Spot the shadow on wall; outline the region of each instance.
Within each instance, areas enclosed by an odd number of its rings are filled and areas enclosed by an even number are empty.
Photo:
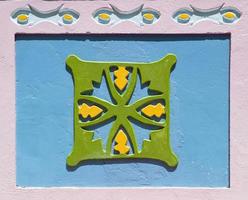
[[[141,158],[143,159],[135,158],[126,158],[128,159],[122,158],[124,159],[114,159],[116,160],[106,159],[90,160],[82,161],[74,167],[73,167],[66,165],[66,169],[71,172],[76,170],[78,168],[82,166],[89,165],[98,165],[115,164],[122,164],[139,163],[147,163],[156,165],[164,167],[168,172],[172,172],[176,170],[177,166],[175,167],[170,167],[164,164],[164,162],[157,160],[151,159],[147,159]]]

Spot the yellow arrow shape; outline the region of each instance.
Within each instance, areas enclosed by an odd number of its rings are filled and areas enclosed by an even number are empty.
[[[120,153],[121,154],[127,154],[129,152],[130,148],[130,147],[126,145],[127,143],[127,137],[125,133],[121,130],[119,130],[116,136],[115,141],[118,144],[114,146],[114,149]]]
[[[152,117],[155,116],[159,118],[160,116],[161,118],[162,114],[165,114],[165,107],[160,103],[159,103],[155,105],[149,105],[145,107],[140,111],[148,117]]]
[[[94,105],[92,106],[86,105],[88,104],[83,103],[83,104],[78,106],[79,112],[79,113],[83,118],[87,118],[89,116],[92,118],[97,116],[98,115],[104,111],[100,108]]]

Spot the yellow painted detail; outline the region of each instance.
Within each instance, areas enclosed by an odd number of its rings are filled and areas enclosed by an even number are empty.
[[[83,118],[87,118],[89,116],[92,118],[97,116],[98,115],[104,111],[100,108],[94,105],[92,106],[88,106],[87,104],[83,103],[83,104],[78,106],[79,112],[79,113]]]
[[[17,16],[18,23],[19,22],[24,22],[28,21],[29,17],[29,16],[25,14],[21,14]]]
[[[149,21],[153,21],[155,17],[154,18],[154,14],[150,13],[145,13],[143,16],[143,18]]]
[[[115,71],[114,74],[114,75],[116,78],[114,82],[117,87],[122,91],[126,86],[128,82],[127,78],[129,74],[129,72],[124,68],[126,67],[121,66],[117,68],[119,69]]]
[[[130,148],[130,147],[126,145],[127,143],[127,137],[125,133],[121,130],[119,130],[115,138],[115,142],[117,143],[114,147],[115,150],[119,152],[119,154],[127,154],[129,152]]]
[[[102,20],[106,21],[110,20],[110,15],[107,13],[102,13],[98,15],[98,18]]]
[[[158,117],[158,118],[162,116],[162,114],[165,114],[165,107],[160,103],[159,103],[155,105],[149,105],[145,107],[141,110],[142,113],[149,117],[153,117],[154,116]]]
[[[225,17],[229,19],[233,19],[236,18],[236,14],[232,12],[227,12],[224,14],[224,18]]]
[[[63,20],[70,22],[74,21],[73,20],[73,16],[70,14],[64,14],[63,16]]]
[[[182,13],[178,15],[178,18],[181,20],[188,20],[190,17],[191,16],[187,13]]]

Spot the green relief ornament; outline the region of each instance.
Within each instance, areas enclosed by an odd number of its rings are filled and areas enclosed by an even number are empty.
[[[68,69],[72,75],[74,83],[74,143],[72,151],[66,160],[69,167],[76,167],[80,162],[88,160],[107,159],[149,159],[160,160],[167,166],[172,167],[176,167],[178,163],[178,159],[171,149],[170,142],[170,102],[169,98],[170,90],[170,74],[174,67],[176,62],[176,55],[170,54],[158,61],[149,63],[108,62],[97,62],[81,60],[77,57],[72,55],[67,58],[66,63]],[[143,139],[141,151],[138,148],[136,135],[141,133],[135,131],[132,124],[134,122],[150,128],[150,135],[149,139]],[[133,95],[139,75],[142,85],[148,85],[148,95],[140,99],[133,103],[129,103]],[[106,90],[109,94],[111,98],[111,102],[93,95],[94,85],[102,82],[103,76],[106,80],[107,86]],[[94,129],[105,125],[112,122],[107,138],[106,144],[103,144],[103,138],[94,139]]]

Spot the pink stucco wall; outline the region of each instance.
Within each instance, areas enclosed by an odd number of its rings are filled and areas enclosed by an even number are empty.
[[[15,1],[0,1],[0,98],[0,161],[1,165],[0,170],[0,199],[6,200],[13,199],[17,199],[24,200],[29,199],[36,200],[47,199],[51,200],[56,199],[91,199],[98,200],[102,199],[106,200],[115,199],[123,200],[130,199],[151,199],[155,200],[162,199],[198,200],[202,199],[207,200],[219,200],[223,199],[230,200],[243,200],[247,199],[248,193],[247,187],[248,183],[248,152],[247,148],[248,140],[247,128],[248,114],[248,92],[247,88],[248,82],[248,72],[247,68],[248,58],[248,1],[244,0],[237,1],[231,0],[221,1],[217,0],[207,1],[191,0],[187,1],[175,0],[169,0],[165,1],[159,0],[138,0],[84,1],[63,1],[64,5],[78,11],[81,15],[78,23],[72,26],[58,26],[48,23],[43,23],[33,27],[20,27],[10,21],[10,13],[16,8],[25,6],[29,3],[42,10],[48,10],[56,7],[62,3],[62,1],[47,2],[38,0],[28,1]],[[123,188],[45,188],[17,188],[15,182],[15,70],[15,33],[49,33],[53,34],[58,33],[95,33],[99,34],[104,33],[145,33],[174,34],[207,33],[231,33],[231,69],[230,80],[231,81],[230,92],[230,188],[226,189],[220,188]],[[122,23],[114,27],[104,26],[100,26],[94,22],[90,16],[94,10],[100,7],[108,6],[109,2],[124,10],[130,10],[144,3],[146,7],[151,7],[159,10],[162,14],[160,20],[152,26],[145,26],[141,27],[129,22]],[[220,25],[209,22],[203,22],[193,26],[183,26],[175,23],[171,18],[172,13],[176,10],[182,7],[188,7],[190,3],[197,7],[206,8],[216,7],[224,2],[228,6],[233,6],[238,8],[242,13],[241,19],[238,23],[230,25]]]

